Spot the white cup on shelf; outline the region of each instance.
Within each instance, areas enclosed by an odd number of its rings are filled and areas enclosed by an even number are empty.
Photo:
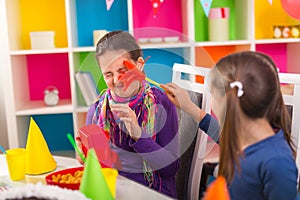
[[[31,49],[51,49],[55,48],[55,43],[54,39],[55,33],[54,31],[33,31],[35,32],[30,32],[30,35]]]
[[[100,38],[101,39],[107,32],[108,34],[107,30],[94,30],[93,33],[93,40],[94,46],[96,46]]]

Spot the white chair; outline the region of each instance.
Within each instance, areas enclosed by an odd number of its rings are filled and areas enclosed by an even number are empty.
[[[297,148],[296,161],[297,166],[300,171],[300,136],[299,138],[300,132],[300,74],[283,73],[279,73],[279,77],[281,85],[282,84],[287,84],[293,86],[288,88],[290,89],[288,90],[284,90],[285,87],[283,86],[283,95],[284,103],[287,105],[292,107],[291,118],[291,131],[292,139]]]
[[[193,124],[193,128],[190,123],[194,119],[182,119],[183,112],[179,113],[180,118],[179,123],[179,132],[180,144],[185,146],[181,147],[181,153],[184,153],[187,149],[187,144],[195,145],[191,155],[185,155],[188,156],[192,156],[191,163],[181,163],[181,164],[190,166],[189,170],[188,179],[188,183],[181,183],[176,185],[180,187],[185,187],[187,185],[186,191],[183,199],[199,199],[199,194],[200,182],[203,164],[208,151],[207,147],[208,141],[208,137],[203,131],[198,128],[198,124]],[[202,98],[201,107],[204,110],[208,113],[210,113],[210,94],[207,86],[205,83],[205,78],[208,74],[210,69],[209,68],[199,67],[188,65],[175,63],[173,66],[173,73],[172,82],[189,91],[194,93],[201,94]],[[204,77],[204,84],[195,82],[195,75],[200,75]],[[179,173],[186,173],[183,168]],[[190,138],[188,142],[186,138]],[[191,140],[194,140],[192,144]],[[180,200],[183,197],[179,197]]]
[[[188,176],[188,181],[186,199],[199,199],[199,189],[200,183],[203,164],[208,161],[218,162],[218,150],[217,146],[208,141],[208,136],[201,130],[196,126],[195,130],[199,133],[196,135],[194,147],[190,169]],[[204,77],[204,81],[210,69],[206,68],[188,65],[175,63],[173,66],[173,74],[172,81],[181,87],[189,91],[202,94],[202,99],[201,108],[205,110],[208,114],[211,110],[210,101],[210,94],[206,84],[195,83],[195,75],[200,75]],[[289,89],[289,94],[283,94],[284,103],[289,106],[292,106],[291,119],[292,119],[291,130],[292,139],[297,148],[296,163],[299,170],[300,170],[300,123],[300,74],[279,73],[280,84],[286,84],[293,85],[291,93]],[[213,151],[212,156],[214,157],[209,157],[208,152],[212,151]],[[187,122],[180,122],[180,125],[183,125]],[[187,127],[184,126],[183,129],[190,126],[188,123]],[[196,131],[192,133],[196,134]],[[185,134],[184,132],[179,134]],[[182,135],[183,138],[186,135]]]

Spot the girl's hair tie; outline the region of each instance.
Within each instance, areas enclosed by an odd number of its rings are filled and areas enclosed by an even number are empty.
[[[231,82],[230,85],[231,88],[237,87],[237,89],[238,87],[237,96],[240,97],[244,94],[243,85],[240,81],[233,81],[235,82]]]

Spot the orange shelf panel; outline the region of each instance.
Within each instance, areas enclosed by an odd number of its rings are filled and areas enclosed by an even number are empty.
[[[200,47],[196,47],[195,51],[196,55],[196,66],[209,67],[213,67],[219,59],[231,53],[250,50],[250,45],[232,45],[230,46],[216,46]]]

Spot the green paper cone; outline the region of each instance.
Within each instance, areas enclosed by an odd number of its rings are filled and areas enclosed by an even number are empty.
[[[83,175],[80,186],[79,190],[83,193],[89,198],[93,200],[112,200],[114,199],[111,193],[107,184],[97,157],[95,150],[93,148],[88,151],[88,153],[87,158],[85,163]]]

